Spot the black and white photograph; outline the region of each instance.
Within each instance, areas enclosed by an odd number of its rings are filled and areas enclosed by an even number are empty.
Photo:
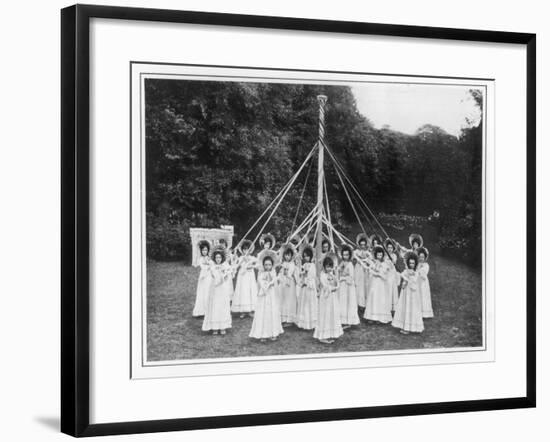
[[[485,349],[484,244],[484,175],[486,84],[474,81],[361,76],[357,81],[311,81],[286,78],[283,70],[277,79],[262,79],[260,70],[255,77],[213,75],[198,79],[184,76],[143,74],[140,83],[142,187],[141,194],[144,295],[142,319],[145,362],[261,357],[414,352]]]
[[[310,423],[335,429],[333,438],[344,433],[335,421],[385,418],[419,416],[412,430],[400,433],[383,419],[373,419],[366,430],[376,438],[441,435],[451,426],[424,415],[532,408],[536,403],[536,254],[542,250],[536,236],[536,34],[496,29],[455,16],[438,27],[422,14],[406,24],[396,17],[319,15],[309,8],[301,15],[290,16],[184,10],[75,5],[61,12],[61,430],[68,435],[87,436]],[[42,208],[38,199],[24,199],[39,214]],[[467,413],[486,422],[488,414]]]

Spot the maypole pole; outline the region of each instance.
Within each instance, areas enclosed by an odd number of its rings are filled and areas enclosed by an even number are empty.
[[[323,214],[324,182],[324,147],[325,125],[325,107],[327,100],[327,95],[318,95],[317,98],[319,106],[319,136],[317,145],[318,149],[318,175],[317,198],[317,212],[316,239],[316,255],[318,276],[322,266],[320,259],[322,252],[322,236]]]

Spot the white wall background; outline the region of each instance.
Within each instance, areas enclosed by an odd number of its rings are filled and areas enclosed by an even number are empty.
[[[0,434],[3,440],[51,441],[67,438],[58,433],[59,397],[59,28],[59,9],[70,4],[59,0],[44,2],[29,0],[22,2],[9,2],[3,7],[1,20],[0,121],[0,200],[2,204],[0,227]],[[545,69],[550,59],[550,15],[541,1],[506,2],[465,0],[459,2],[391,0],[381,2],[280,0],[261,3],[253,0],[202,0],[114,1],[102,0],[103,4],[333,19],[526,32],[536,32],[538,40],[538,174],[539,275],[543,276],[544,264],[542,250],[550,250],[550,236],[541,229],[550,208],[550,200],[542,201],[550,181],[541,174],[550,164],[547,152],[542,149],[547,138],[544,122],[550,118],[550,87],[545,82]],[[538,409],[533,409],[296,425],[129,436],[120,436],[115,440],[159,440],[218,441],[222,438],[241,441],[258,440],[286,440],[361,438],[376,440],[462,441],[466,438],[510,441],[548,431],[543,418],[550,412],[548,398],[549,388],[543,373],[550,351],[545,343],[550,327],[543,322],[545,282],[539,277],[538,322]],[[467,381],[450,379],[449,383]]]

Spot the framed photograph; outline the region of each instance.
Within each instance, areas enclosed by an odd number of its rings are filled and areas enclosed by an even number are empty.
[[[62,431],[74,437],[529,407],[535,406],[535,34],[163,10],[76,5],[62,10]]]

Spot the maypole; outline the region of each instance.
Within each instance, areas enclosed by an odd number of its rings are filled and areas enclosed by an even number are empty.
[[[343,243],[353,245],[353,241],[336,229],[332,223],[324,166],[325,149],[332,164],[362,232],[366,235],[366,231],[358,211],[353,201],[353,197],[359,200],[359,209],[375,233],[377,228],[387,237],[387,233],[369,207],[357,188],[345,172],[343,167],[325,142],[325,107],[328,99],[326,95],[316,95],[319,109],[318,139],[296,172],[279,192],[241,239],[235,248],[238,249],[251,232],[264,220],[252,242],[256,243],[270,222],[273,216],[309,161],[313,161],[316,149],[318,156],[318,169],[317,202],[313,208],[300,223],[298,227],[294,230],[298,217],[307,184],[312,163],[310,163],[292,226],[290,233],[287,237],[287,241],[298,239],[297,245],[298,249],[302,243],[310,245],[310,234],[314,236],[317,267],[319,275],[322,267],[322,248],[323,238],[326,237],[329,241],[331,252],[335,252],[334,237]],[[374,226],[370,219],[374,220]],[[326,226],[326,232],[322,231]]]
[[[324,188],[324,147],[325,125],[325,107],[327,100],[327,96],[323,95],[318,95],[317,98],[319,106],[319,137],[317,145],[318,149],[318,175],[317,198],[317,202],[316,206],[317,210],[316,241],[316,250],[317,270],[320,271],[322,264],[320,260],[322,253],[322,238],[323,234],[322,230],[323,222],[323,210]]]

